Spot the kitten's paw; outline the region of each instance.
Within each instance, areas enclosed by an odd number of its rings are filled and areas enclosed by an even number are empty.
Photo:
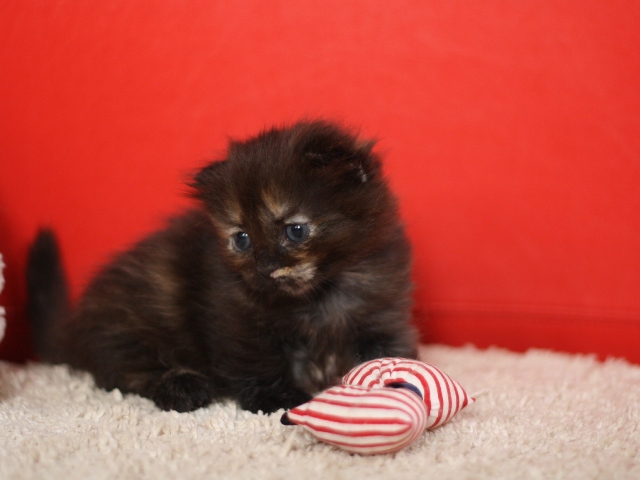
[[[151,397],[158,407],[164,410],[174,410],[178,412],[187,412],[192,411],[210,404],[214,396],[214,388],[210,379],[204,375],[192,370],[175,368],[168,371],[163,375],[156,385],[152,393]]]
[[[275,392],[261,389],[253,392],[251,395],[247,395],[239,399],[240,407],[253,413],[260,411],[266,414],[272,413],[282,408],[288,410],[309,401],[312,397],[302,390],[293,390],[286,392]]]

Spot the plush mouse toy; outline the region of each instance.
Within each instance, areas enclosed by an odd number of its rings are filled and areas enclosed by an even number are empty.
[[[300,425],[319,439],[353,453],[366,454],[378,454],[395,452],[409,445],[427,429],[433,429],[445,423],[461,410],[475,401],[458,383],[436,367],[414,360],[399,358],[383,358],[367,362],[353,369],[343,377],[343,384],[326,390],[310,401],[285,413],[281,420],[284,425]]]

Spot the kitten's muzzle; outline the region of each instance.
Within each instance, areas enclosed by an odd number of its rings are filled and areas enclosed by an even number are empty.
[[[262,277],[267,278],[272,278],[272,273],[277,270],[281,269],[282,265],[276,259],[266,257],[262,257],[257,259],[256,264],[256,268],[258,272]]]

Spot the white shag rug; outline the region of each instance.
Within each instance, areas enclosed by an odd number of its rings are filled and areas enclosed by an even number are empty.
[[[369,457],[352,455],[317,441],[299,428],[280,425],[280,412],[270,416],[256,415],[240,410],[230,401],[186,414],[161,411],[141,397],[97,390],[88,374],[70,373],[66,367],[31,364],[24,366],[0,362],[0,479],[220,479],[433,479],[526,478],[640,479],[640,367],[616,360],[600,363],[591,357],[566,355],[540,351],[517,354],[497,349],[483,350],[428,345],[421,349],[421,359],[439,367],[461,383],[470,394],[478,393],[477,402],[440,428],[426,433],[411,446],[397,454]]]

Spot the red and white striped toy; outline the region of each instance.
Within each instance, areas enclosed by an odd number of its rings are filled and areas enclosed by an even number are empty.
[[[438,427],[450,419],[461,410],[475,401],[456,381],[436,367],[416,360],[397,358],[383,358],[367,362],[353,369],[343,377],[343,385],[358,385],[368,387],[382,387],[399,383],[409,383],[418,389],[423,399],[427,409],[428,419],[426,428],[430,429]]]
[[[425,431],[427,418],[424,402],[414,393],[406,389],[380,388],[375,389],[358,386],[343,386],[331,387],[306,403],[289,411],[286,415],[290,422],[302,426],[320,440],[337,446],[350,452],[365,454],[388,453],[398,451],[416,440]]]
[[[291,410],[283,415],[282,423],[300,425],[319,439],[353,453],[366,454],[378,454],[395,452],[409,445],[426,430],[438,427],[474,401],[457,382],[435,367],[418,361],[400,358],[384,358],[367,362],[355,368],[343,377],[343,385],[330,388],[310,401]]]

